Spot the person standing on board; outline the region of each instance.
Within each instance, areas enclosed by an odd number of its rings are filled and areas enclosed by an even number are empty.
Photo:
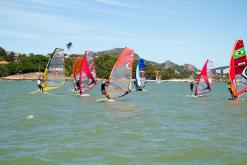
[[[191,81],[190,84],[190,89],[191,93],[193,93],[194,85],[193,81]]]
[[[43,89],[42,85],[41,84],[41,78],[39,76],[39,79],[37,81],[38,88],[40,92],[44,92]]]
[[[232,90],[230,81],[228,81],[227,86],[232,98],[235,98],[234,94],[233,96],[233,91]]]
[[[134,84],[137,92],[138,91],[142,91],[142,90],[138,85],[137,79],[136,81],[135,79]]]
[[[109,81],[107,80],[103,80],[101,86],[101,92],[103,96],[104,94],[105,98],[106,99],[110,99],[107,92],[105,88],[109,85]]]

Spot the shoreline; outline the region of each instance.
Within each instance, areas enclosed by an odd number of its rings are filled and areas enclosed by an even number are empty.
[[[3,80],[17,80],[15,81],[24,80],[38,80],[38,77],[44,73],[38,72],[31,72],[33,73],[18,74],[5,77],[1,77],[0,79]],[[165,80],[161,80],[161,82],[189,82],[193,81],[192,79],[188,78],[184,79],[175,79]],[[73,79],[72,75],[71,77],[65,77],[65,80],[73,80]],[[147,80],[147,82],[154,82],[157,80]],[[101,78],[97,78],[98,81],[102,81],[102,79]],[[136,79],[132,79],[132,81],[134,80]]]
[[[0,77],[0,80],[13,80],[17,81],[24,80],[38,80],[39,76],[43,74],[44,73],[38,72],[31,72],[33,73],[18,74],[5,77]],[[191,81],[195,82],[196,81],[190,78],[184,78],[182,79],[173,79],[165,80],[161,80],[161,82],[193,82]],[[67,81],[72,81],[74,79],[71,75],[70,77],[66,76],[65,79]],[[148,82],[156,82],[156,80],[145,80]],[[97,77],[97,81],[101,81],[104,79],[98,78]],[[227,82],[225,81],[213,81],[216,82]],[[133,82],[136,79],[132,79]]]

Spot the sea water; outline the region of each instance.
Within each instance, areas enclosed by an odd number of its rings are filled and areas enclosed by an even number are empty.
[[[74,96],[72,82],[68,81],[62,88],[44,94],[36,92],[37,88],[36,81],[6,81],[0,80],[0,165],[42,165],[57,164],[61,165],[74,164],[110,164],[114,165],[125,164],[196,164],[230,164],[246,164],[247,160],[247,96],[243,97],[239,100],[229,101],[225,99],[230,96],[225,83],[214,83],[212,92],[204,97],[195,98],[190,96],[189,83],[179,82],[163,82],[159,84],[152,82],[148,82],[144,92],[134,92],[112,102],[95,103],[97,99],[101,98],[99,85],[86,97]]]

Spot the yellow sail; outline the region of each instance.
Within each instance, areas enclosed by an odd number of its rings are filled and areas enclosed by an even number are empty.
[[[62,87],[65,83],[64,75],[65,71],[64,66],[64,54],[63,50],[64,49],[56,48],[52,54],[50,59],[45,70],[43,75],[42,86],[44,91],[52,90],[58,88]]]

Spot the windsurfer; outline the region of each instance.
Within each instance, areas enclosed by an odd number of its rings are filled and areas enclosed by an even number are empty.
[[[109,85],[109,81],[107,80],[103,80],[102,84],[101,85],[101,92],[103,96],[104,94],[105,98],[106,99],[110,99],[110,97],[109,97],[107,92],[105,88]]]
[[[138,85],[137,80],[135,80],[134,83],[136,90],[137,91],[142,91],[142,90]]]
[[[78,91],[80,88],[80,80],[73,79],[75,80],[73,82],[75,91]]]
[[[80,88],[80,80],[76,80],[76,89],[79,90]]]
[[[235,98],[234,94],[233,96],[233,91],[232,90],[230,81],[229,80],[227,84],[228,88],[228,89],[230,93],[232,98]]]
[[[190,91],[193,92],[194,86],[194,84],[192,80],[190,83]]]
[[[40,76],[39,79],[37,81],[37,85],[40,92],[44,92],[43,89],[42,85],[41,84],[42,80]]]

